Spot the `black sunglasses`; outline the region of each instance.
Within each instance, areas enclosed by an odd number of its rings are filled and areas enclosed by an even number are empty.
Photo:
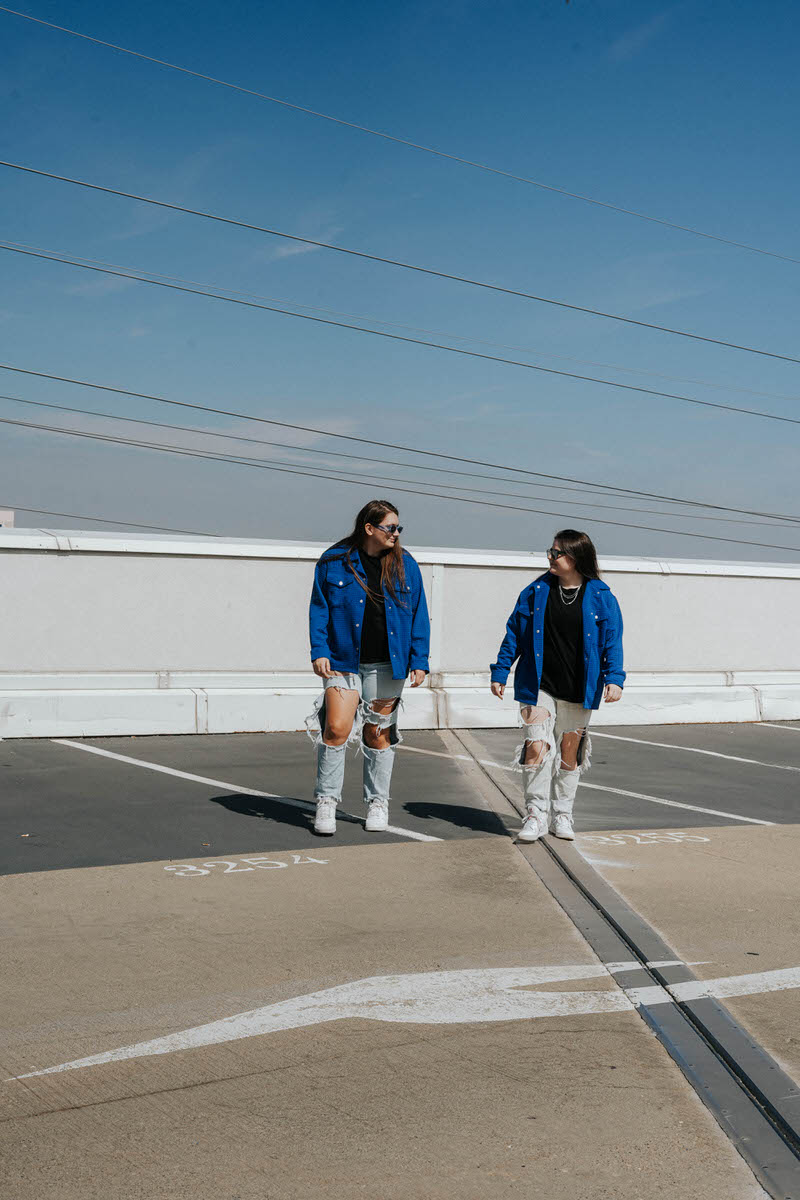
[[[564,551],[553,547],[546,550],[547,557],[552,561],[558,560],[558,558],[567,554],[568,553]]]
[[[402,533],[404,527],[402,525],[394,524],[388,525],[378,525],[375,527],[391,535],[397,534],[398,535]]]

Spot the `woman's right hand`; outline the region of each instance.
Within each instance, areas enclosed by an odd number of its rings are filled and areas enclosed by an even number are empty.
[[[494,696],[502,700],[504,696],[505,685],[497,682],[491,682],[491,691]]]
[[[329,658],[319,658],[313,661],[312,666],[314,673],[318,676],[324,679],[330,678],[334,673],[331,669]]]

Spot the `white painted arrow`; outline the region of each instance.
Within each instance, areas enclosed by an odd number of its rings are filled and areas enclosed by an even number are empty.
[[[372,977],[251,1010],[159,1038],[112,1050],[15,1077],[21,1079],[96,1066],[101,1064],[192,1049],[341,1019],[358,1018],[390,1022],[437,1024],[493,1022],[632,1011],[641,1004],[671,1003],[706,996],[744,995],[800,987],[800,968],[673,985],[669,990],[654,986],[624,990],[584,991],[521,990],[537,985],[600,977],[640,968],[640,962],[614,963],[610,968],[597,964],[445,971]]]

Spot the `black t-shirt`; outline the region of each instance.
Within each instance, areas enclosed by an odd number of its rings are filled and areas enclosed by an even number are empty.
[[[365,573],[370,595],[364,594],[364,614],[361,645],[360,662],[366,664],[390,661],[390,655],[388,642],[385,604],[381,584],[381,565],[382,555],[372,557],[363,550],[359,550],[359,557]]]
[[[555,698],[576,703],[584,703],[583,623],[582,603],[586,585],[585,579],[578,589],[562,589],[555,578],[548,580],[550,591],[544,615],[544,635],[541,688]]]

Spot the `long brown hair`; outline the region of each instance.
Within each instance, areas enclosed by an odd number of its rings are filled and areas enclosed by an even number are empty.
[[[553,539],[553,544],[557,543],[575,562],[576,569],[585,579],[600,579],[600,575],[595,547],[588,534],[572,529],[567,529],[557,532]]]
[[[371,500],[357,513],[352,532],[338,544],[346,549],[345,558],[348,569],[352,571],[360,585],[371,595],[352,565],[351,558],[353,550],[363,549],[366,539],[365,525],[369,524],[375,526],[381,525],[388,513],[399,514],[396,506],[388,500]],[[385,585],[394,599],[398,601],[398,589],[405,586],[405,573],[402,548],[398,537],[393,547],[381,556],[381,583]],[[372,596],[374,600],[382,600],[382,596]]]

